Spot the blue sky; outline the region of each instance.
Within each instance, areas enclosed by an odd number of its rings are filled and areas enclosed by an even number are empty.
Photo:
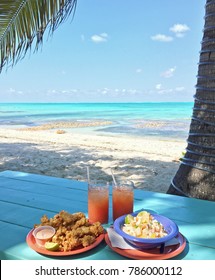
[[[50,39],[45,38],[41,49],[36,53],[30,52],[12,68],[3,71],[0,75],[0,102],[155,102],[178,101],[193,101],[193,96],[195,92],[196,78],[204,24],[205,0],[134,0],[130,1],[120,0],[79,0],[73,21],[70,18],[59,27]]]

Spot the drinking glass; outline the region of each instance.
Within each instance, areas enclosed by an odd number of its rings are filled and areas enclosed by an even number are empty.
[[[128,181],[123,181],[115,183],[113,183],[112,198],[113,216],[113,220],[123,215],[128,214],[133,212],[133,193],[134,185],[132,181],[130,181],[126,180]]]
[[[98,221],[103,224],[108,223],[109,202],[109,185],[108,183],[100,182],[94,182],[96,181],[88,183],[88,217],[90,222],[93,223]]]

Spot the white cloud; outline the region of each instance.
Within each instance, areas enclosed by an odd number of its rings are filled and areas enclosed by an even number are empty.
[[[166,88],[161,84],[157,84],[156,86],[155,84],[156,94],[162,95],[166,95],[171,94],[171,95],[176,94],[180,92],[184,92],[186,91],[185,87],[182,86],[173,88]],[[152,95],[154,92],[155,91],[152,91]]]
[[[178,38],[184,37],[185,33],[191,29],[185,24],[175,24],[170,28],[170,32],[171,30],[174,34],[175,32],[176,37],[180,37]]]
[[[156,86],[155,84],[156,94],[162,95],[167,94],[174,92],[173,91],[173,89],[169,88],[164,88],[161,84],[157,84]]]
[[[174,39],[170,36],[169,36],[162,34],[157,34],[151,37],[151,39],[155,41],[166,42],[170,42]]]
[[[107,42],[108,36],[108,34],[106,33],[102,33],[98,35],[96,34],[91,36],[91,40],[96,43],[98,43]]]
[[[155,86],[156,90],[161,90],[162,89],[162,85],[160,84],[158,84]]]
[[[182,87],[177,87],[176,86],[175,91],[180,92],[185,90],[185,87],[181,86]]]
[[[9,88],[8,92],[9,90],[9,93],[14,93],[16,90],[12,88]]]
[[[7,90],[8,93],[13,96],[14,94],[14,96],[17,95],[24,95],[25,94],[22,90],[18,90],[13,88],[9,88],[9,90]]]
[[[163,95],[173,93],[174,91],[174,90],[170,88],[168,89],[163,89],[158,92],[159,94]]]
[[[179,38],[181,38],[185,36],[186,32],[190,30],[190,28],[185,24],[174,24],[169,30],[174,33],[175,36]],[[173,41],[174,38],[171,36],[170,36],[163,34],[157,34],[153,36],[151,36],[151,38],[152,40],[162,42],[169,42]]]
[[[72,94],[73,93],[77,93],[79,91],[76,89],[71,89]]]
[[[176,67],[173,67],[167,70],[162,73],[161,72],[161,76],[165,78],[169,78],[172,77],[176,69]]]
[[[143,70],[141,68],[137,68],[139,69],[136,69],[136,73],[141,73]]]

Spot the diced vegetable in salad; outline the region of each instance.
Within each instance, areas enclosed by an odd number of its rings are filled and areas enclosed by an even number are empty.
[[[124,232],[132,236],[134,236],[140,238],[160,238],[166,236],[167,234],[162,224],[153,217],[149,212],[145,211],[141,211],[135,217],[131,215],[130,214],[125,217],[125,223],[122,229]]]

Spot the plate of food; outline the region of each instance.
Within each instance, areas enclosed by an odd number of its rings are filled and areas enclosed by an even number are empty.
[[[119,217],[114,222],[113,227],[107,229],[107,232],[105,236],[105,240],[107,244],[112,250],[121,255],[131,259],[144,260],[161,260],[173,258],[181,253],[186,248],[186,239],[179,231],[178,226],[172,221],[166,217],[156,214],[152,214],[146,211],[140,211]]]
[[[29,232],[26,238],[26,241],[29,247],[35,251],[42,254],[52,256],[66,256],[78,254],[88,251],[94,248],[100,244],[103,240],[105,236],[104,228],[102,226],[99,222],[89,223],[88,219],[84,213],[80,212],[71,214],[63,210],[50,219],[45,215],[41,219],[41,223],[35,225],[33,229]]]

